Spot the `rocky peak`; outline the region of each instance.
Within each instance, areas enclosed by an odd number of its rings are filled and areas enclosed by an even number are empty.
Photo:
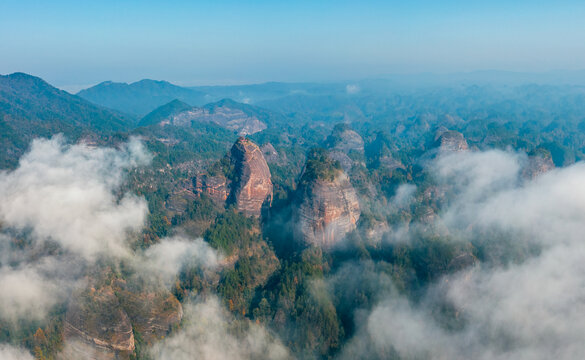
[[[361,136],[346,124],[337,124],[334,128],[331,134],[326,141],[326,145],[329,149],[329,156],[340,163],[345,172],[349,172],[356,162],[356,158],[363,158],[364,150],[364,142]]]
[[[211,198],[215,203],[220,204],[224,204],[227,199],[228,194],[226,178],[222,175],[212,176],[208,174],[199,174],[194,178],[193,182],[195,190],[198,194],[205,194]]]
[[[395,147],[386,133],[382,132],[377,132],[374,141],[368,144],[365,150],[365,154],[371,167],[376,168],[383,167],[391,171],[398,168],[405,169],[404,165],[398,160],[393,157],[391,148]]]
[[[250,135],[261,131],[267,128],[267,124],[260,120],[252,107],[248,108],[243,104],[239,104],[232,101],[225,100],[217,103],[207,105],[203,107],[194,107],[180,111],[164,119],[160,125],[190,126],[195,122],[207,122],[214,123],[220,126],[236,132],[241,136]]]
[[[327,140],[327,145],[330,149],[348,154],[351,150],[363,153],[364,151],[364,142],[361,136],[347,125],[345,124],[337,124],[334,128],[331,134]]]
[[[439,151],[444,152],[460,152],[469,150],[468,144],[464,137],[462,133],[456,131],[450,130],[446,130],[444,131],[438,131],[435,137],[435,146],[439,148]]]
[[[102,359],[115,358],[120,353],[131,354],[135,348],[135,343],[131,321],[127,314],[122,308],[111,286],[106,286],[98,289],[92,288],[77,295],[71,302],[67,311],[64,324],[64,337],[68,346],[63,358],[68,359],[81,358],[91,353],[93,358]]]
[[[260,216],[263,205],[271,203],[273,194],[273,186],[271,180],[271,175],[266,161],[259,147],[247,138],[240,137],[233,146],[230,153],[231,162],[234,166],[234,177],[229,198],[230,202],[236,204],[238,210],[249,216]]]
[[[347,176],[341,169],[339,163],[332,160],[322,151],[318,151],[309,155],[297,194],[297,203],[295,221],[297,225],[298,236],[303,243],[309,245],[315,245],[325,248],[329,248],[342,239],[350,231],[354,230],[361,214],[357,195]]]
[[[555,168],[555,165],[552,159],[552,157],[549,151],[543,148],[539,148],[528,155],[528,162],[522,170],[522,177],[525,179],[533,179]]]

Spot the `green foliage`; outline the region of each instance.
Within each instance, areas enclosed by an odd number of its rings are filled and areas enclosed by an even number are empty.
[[[233,254],[236,250],[248,247],[251,243],[260,239],[259,234],[253,231],[253,227],[256,223],[256,220],[247,217],[232,208],[218,216],[214,224],[204,233],[204,239],[213,247],[221,250],[228,256]]]
[[[60,305],[51,310],[46,320],[42,321],[32,321],[20,320],[16,323],[0,320],[0,343],[9,343],[18,347],[23,347],[29,350],[35,357],[35,359],[52,360],[56,359],[63,348],[64,344],[63,333],[63,323],[65,315],[65,307]]]
[[[327,150],[320,148],[312,148],[308,154],[302,181],[307,182],[315,180],[333,181],[341,170],[341,166],[339,162],[330,158],[329,158]]]
[[[218,213],[217,207],[209,197],[205,194],[201,194],[198,198],[188,202],[185,210],[183,213],[176,215],[172,218],[171,223],[174,226],[180,225],[190,220],[201,221],[210,221],[215,219]]]

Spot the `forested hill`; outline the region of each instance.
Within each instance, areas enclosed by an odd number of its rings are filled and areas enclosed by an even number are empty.
[[[77,138],[83,134],[97,132],[105,134],[128,130],[134,125],[135,119],[131,116],[122,114],[93,104],[79,97],[58,89],[37,77],[22,73],[0,76],[0,163],[2,167],[15,163],[33,138],[50,136],[57,133],[62,133],[73,139]]]

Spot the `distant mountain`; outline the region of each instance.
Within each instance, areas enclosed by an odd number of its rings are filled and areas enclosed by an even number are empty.
[[[205,93],[195,90],[177,86],[165,81],[158,81],[145,79],[131,84],[106,81],[87,89],[78,92],[77,95],[91,102],[127,113],[140,116],[144,116],[158,107],[176,99],[192,105],[201,105],[207,102]]]
[[[157,124],[189,127],[201,122],[212,123],[233,131],[241,135],[248,135],[256,133],[266,129],[268,125],[280,122],[285,118],[282,115],[251,105],[239,103],[230,99],[224,99],[217,102],[208,104],[202,107],[190,107],[177,99],[156,109],[144,117],[139,123],[140,126],[145,126]]]
[[[140,120],[138,126],[147,126],[159,123],[173,115],[178,113],[192,108],[192,106],[179,100],[176,99],[168,103],[157,108],[149,113]]]
[[[63,133],[71,139],[75,139],[84,134],[93,133],[111,133],[130,129],[134,123],[134,119],[111,110],[97,106],[79,97],[58,89],[37,77],[22,73],[16,73],[0,77],[0,167],[10,166],[15,164],[18,158],[24,151],[33,137],[48,136],[59,133]]]
[[[189,87],[191,89],[203,92],[207,94],[213,99],[217,100],[225,98],[229,98],[239,102],[250,104],[257,104],[261,101],[272,100],[295,94],[315,95],[339,93],[346,93],[346,84],[324,83],[295,83],[267,82],[267,83],[243,85],[211,86],[207,86]]]

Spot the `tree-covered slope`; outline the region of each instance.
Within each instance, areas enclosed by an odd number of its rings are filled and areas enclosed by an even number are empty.
[[[0,167],[5,167],[15,163],[18,157],[23,153],[31,139],[41,136],[49,136],[59,133],[63,133],[71,139],[75,139],[82,135],[97,132],[101,134],[109,134],[130,129],[133,125],[134,119],[111,110],[93,104],[79,97],[58,89],[37,77],[22,73],[15,73],[10,75],[0,76],[0,140]]]

